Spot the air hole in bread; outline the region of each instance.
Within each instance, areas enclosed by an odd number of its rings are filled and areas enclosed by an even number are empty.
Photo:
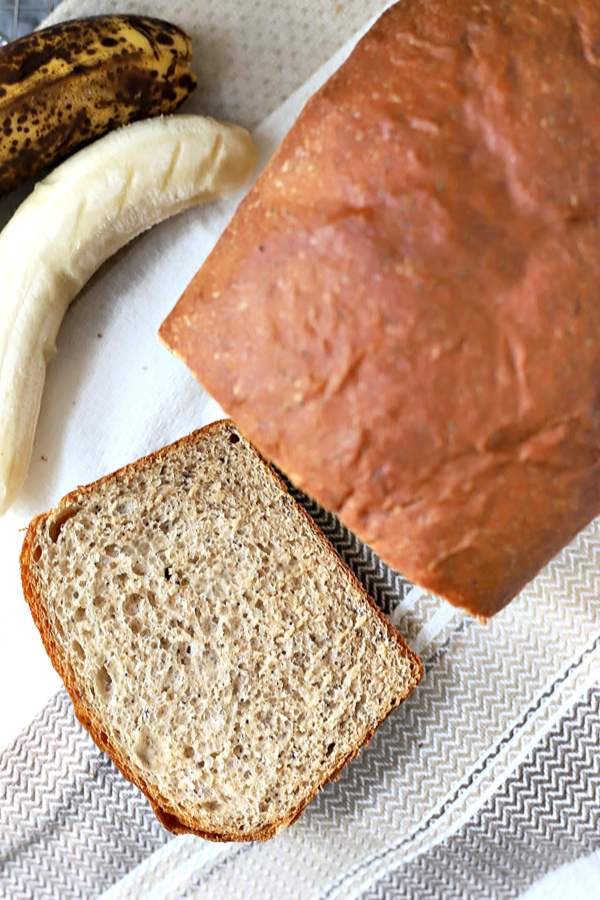
[[[79,659],[82,661],[84,660],[86,655],[82,645],[79,641],[73,639],[72,646],[74,651]]]
[[[115,544],[110,544],[105,548],[105,552],[108,556],[112,558],[116,558],[120,553],[120,548]]]
[[[213,622],[209,617],[205,617],[201,620],[199,610],[196,610],[196,614],[200,622],[201,630],[206,637],[210,636],[213,631],[215,630],[216,626]]]
[[[209,672],[218,668],[219,658],[216,652],[213,648],[205,648],[203,656],[202,664],[206,671]]]
[[[105,666],[103,665],[96,674],[95,679],[95,683],[98,694],[106,701],[110,698],[112,691],[112,679]]]
[[[92,602],[94,607],[97,609],[99,609],[103,607],[106,601],[105,597],[101,595],[95,595]]]
[[[184,757],[188,759],[189,759],[193,758],[194,754],[194,749],[190,746],[186,746],[184,750]]]
[[[333,752],[335,748],[335,742],[331,742],[328,746],[326,750],[326,756],[329,757]]]
[[[231,444],[235,444],[239,442],[240,440],[239,435],[235,434],[237,433],[232,432],[230,435],[229,440]]]
[[[190,664],[191,660],[191,652],[192,650],[191,645],[187,644],[188,645],[180,645],[177,652],[178,657],[182,665],[186,666]]]
[[[33,558],[35,562],[39,561],[42,555],[42,547],[39,545],[37,545],[34,550],[33,553]]]
[[[50,539],[53,543],[57,542],[61,530],[65,523],[75,516],[79,510],[79,506],[66,506],[58,511],[54,519],[50,522],[48,531]]]
[[[81,622],[86,616],[86,610],[82,605],[74,612],[74,621],[77,623]]]
[[[158,743],[151,733],[146,728],[142,728],[139,735],[134,751],[140,763],[147,769],[152,770],[160,759],[160,747]]]
[[[140,560],[136,560],[132,567],[133,573],[137,575],[143,576],[147,574],[147,567],[144,561]]]
[[[140,595],[136,593],[133,593],[128,595],[123,604],[123,611],[126,616],[132,617],[136,615],[139,611],[142,599]]]

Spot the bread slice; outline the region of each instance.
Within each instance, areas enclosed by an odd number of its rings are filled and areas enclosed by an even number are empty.
[[[422,676],[422,665],[372,601],[306,513],[293,501],[282,481],[228,419],[209,426],[89,486],[75,490],[29,525],[21,557],[23,589],[45,646],[74,703],[78,718],[127,778],[145,792],[162,824],[175,833],[189,832],[215,840],[265,840],[296,819],[325,782],[336,777],[393,708],[407,696]]]

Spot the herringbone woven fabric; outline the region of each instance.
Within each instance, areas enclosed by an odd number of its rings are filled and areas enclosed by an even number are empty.
[[[482,808],[475,818],[446,841],[379,881],[363,894],[361,900],[480,900],[512,900],[549,871],[600,849],[600,686],[595,686],[528,756],[514,774]]]
[[[168,840],[170,836],[159,825],[143,796],[124,780],[106,755],[102,754],[75,718],[72,705],[66,693],[62,690],[0,759],[0,897],[10,900],[50,900],[94,897]]]

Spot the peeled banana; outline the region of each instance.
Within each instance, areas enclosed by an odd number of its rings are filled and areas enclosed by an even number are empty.
[[[35,173],[67,156],[81,145],[122,124],[175,111],[196,87],[196,80],[189,67],[192,54],[191,40],[183,30],[165,21],[134,15],[108,15],[69,21],[27,35],[0,48],[0,197],[5,195]]]
[[[0,235],[0,515],[11,505],[25,480],[33,445],[48,360],[54,355],[57,334],[68,305],[95,271],[108,258],[132,238],[163,219],[192,205],[239,190],[248,180],[257,160],[250,134],[238,126],[219,123],[201,116],[180,115],[137,122],[112,132],[74,154],[35,187]]]

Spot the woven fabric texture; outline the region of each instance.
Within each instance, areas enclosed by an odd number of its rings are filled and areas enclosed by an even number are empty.
[[[364,893],[361,900],[437,900],[512,900],[547,872],[600,850],[600,691],[597,685],[580,701],[568,716],[561,720],[484,806],[473,820],[430,852],[395,870]]]

